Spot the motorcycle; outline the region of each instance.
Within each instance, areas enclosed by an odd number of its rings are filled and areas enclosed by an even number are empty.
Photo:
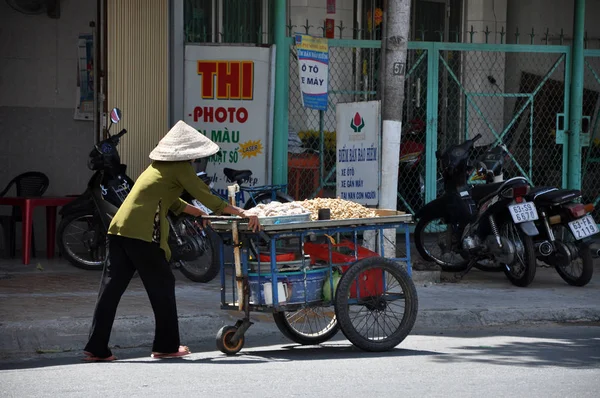
[[[583,197],[580,190],[569,190],[543,186],[532,188],[525,198],[528,202],[533,202],[537,209],[540,217],[535,223],[541,233],[533,238],[537,259],[542,263],[555,268],[557,272],[566,283],[575,286],[584,286],[591,280],[593,273],[593,257],[600,257],[600,243],[594,237],[598,232],[598,227],[591,214],[594,209],[593,204],[585,204],[576,203]],[[504,172],[503,167],[505,148],[498,146],[488,151],[480,160],[477,175],[483,177],[487,183],[502,181]]]
[[[425,172],[423,159],[425,154],[425,123],[419,119],[415,119],[408,123],[406,130],[402,134],[402,140],[400,148],[398,179],[398,191],[397,208],[407,210],[413,212],[421,208],[424,203],[424,197],[425,183],[424,174]]]
[[[419,210],[415,216],[418,220],[415,230],[415,245],[422,258],[437,263],[445,271],[462,271],[462,275],[466,274],[471,268],[479,263],[492,261],[500,264],[506,276],[514,285],[524,287],[529,285],[534,279],[536,270],[536,256],[532,237],[539,234],[534,222],[539,218],[534,204],[525,200],[530,188],[526,179],[521,177],[512,178],[506,181],[470,187],[467,180],[474,144],[481,137],[479,133],[476,137],[461,144],[452,146],[442,153],[437,152],[436,156],[441,164],[444,186],[444,194]]]
[[[94,173],[88,182],[85,192],[74,201],[62,208],[60,212],[62,218],[57,231],[59,247],[62,255],[74,266],[88,270],[102,270],[107,256],[106,235],[110,221],[134,184],[133,180],[126,175],[126,165],[121,163],[117,147],[122,137],[128,132],[124,129],[114,135],[110,136],[110,128],[121,120],[121,111],[115,107],[111,112],[107,138],[95,145],[89,155],[88,166]],[[213,244],[214,232],[199,226],[191,216],[184,214],[176,216],[170,213],[167,217],[170,227],[168,243],[172,253],[171,264],[182,272],[187,278],[196,282],[210,282],[219,272],[220,262]]]

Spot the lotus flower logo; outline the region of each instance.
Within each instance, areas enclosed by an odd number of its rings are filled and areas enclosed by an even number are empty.
[[[350,126],[353,130],[355,132],[360,132],[364,128],[365,124],[364,120],[358,112],[357,112],[351,122]]]

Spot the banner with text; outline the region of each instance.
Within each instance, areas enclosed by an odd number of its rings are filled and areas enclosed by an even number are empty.
[[[270,81],[269,77],[271,52],[271,48],[239,47],[224,47],[188,45],[185,50],[185,58],[184,121],[219,145],[221,151],[210,157],[206,171],[214,183],[214,188],[226,196],[226,186],[232,184],[227,182],[223,172],[223,168],[248,169],[252,171],[251,181],[247,185],[251,186],[267,184],[268,151],[270,150],[269,131]]]
[[[326,111],[328,104],[328,65],[329,57],[328,42],[326,38],[319,38],[307,35],[295,34],[295,41],[298,57],[299,77],[303,106],[309,108]]]
[[[369,102],[345,103],[338,103],[336,107],[336,118],[337,122],[336,137],[337,144],[336,157],[337,184],[336,195],[342,199],[348,200],[367,205],[378,205],[380,158],[379,144],[380,118],[380,101],[371,101]]]

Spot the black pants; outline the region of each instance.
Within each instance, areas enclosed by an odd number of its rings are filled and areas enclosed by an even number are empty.
[[[163,250],[157,244],[135,239],[113,235],[109,235],[109,261],[103,278],[95,311],[89,339],[85,350],[99,357],[107,357],[113,354],[108,347],[111,331],[119,302],[136,270],[137,270],[146,290],[155,315],[155,336],[152,351],[166,353],[177,352],[180,344],[175,293],[175,278],[167,261]]]

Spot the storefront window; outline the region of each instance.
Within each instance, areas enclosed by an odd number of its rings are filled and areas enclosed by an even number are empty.
[[[184,0],[184,25],[187,43],[236,43],[267,44],[272,43],[271,29],[272,1],[266,0]]]

